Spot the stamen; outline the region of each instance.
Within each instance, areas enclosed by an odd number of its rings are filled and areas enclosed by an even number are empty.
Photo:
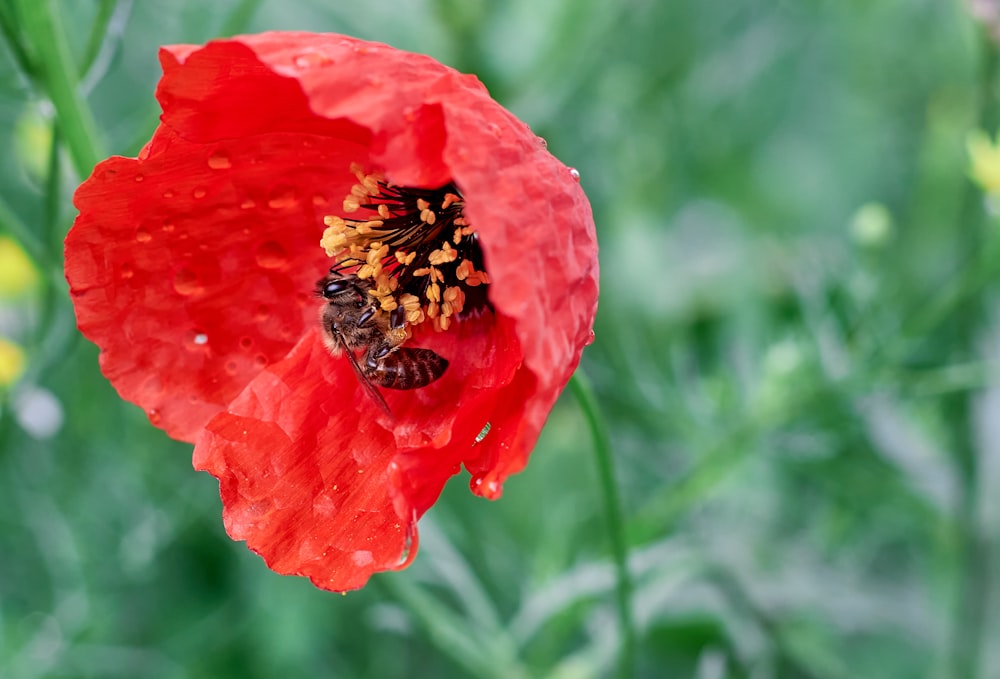
[[[435,189],[415,189],[391,185],[381,174],[364,172],[360,165],[352,163],[351,170],[357,180],[343,202],[344,214],[362,213],[356,218],[331,215],[324,218],[325,229],[320,243],[327,255],[336,261],[330,271],[350,273],[373,282],[368,293],[385,313],[403,306],[407,326],[417,325],[431,319],[436,330],[447,330],[455,319],[490,308],[485,287],[489,283],[476,230],[464,217],[464,200],[453,184]]]

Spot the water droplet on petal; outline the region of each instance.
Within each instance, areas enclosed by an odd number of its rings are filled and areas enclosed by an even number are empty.
[[[181,268],[174,273],[173,282],[174,289],[180,294],[187,296],[196,294],[202,291],[201,283],[196,273],[187,268]]]
[[[575,180],[573,181],[579,182],[581,176],[579,171],[575,168],[569,168],[569,170],[570,176]]]
[[[543,148],[547,148],[547,140],[544,138],[540,136],[536,136],[536,139],[541,147]]]
[[[162,420],[162,416],[157,409],[151,409],[147,411],[147,416],[152,424],[158,427]]]
[[[228,361],[225,365],[225,369],[227,373],[231,375],[235,375],[238,371],[238,364],[234,361]]]
[[[240,203],[240,208],[245,210],[254,208],[256,204],[254,200],[250,199],[246,199]]]
[[[174,191],[169,189],[165,190],[162,194],[163,199],[171,199],[176,195]]]
[[[585,341],[585,346],[592,345],[595,340],[595,333],[593,329],[591,329]]]
[[[266,241],[257,248],[256,255],[256,261],[259,266],[266,269],[273,269],[280,268],[286,265],[288,260],[287,254],[284,248],[277,241]]]
[[[414,516],[414,520],[408,523],[405,543],[404,548],[399,561],[394,569],[400,570],[409,566],[415,558],[418,551],[419,543],[419,537],[416,526],[416,520]]]
[[[367,550],[356,550],[352,556],[352,560],[356,566],[361,567],[367,566],[374,561],[374,558],[372,552]]]
[[[207,190],[203,187],[196,187],[192,192],[193,198],[198,199],[204,198],[207,194]]]
[[[123,263],[120,270],[120,275],[121,279],[126,280],[131,279],[134,275],[134,271],[131,264],[127,263]]]
[[[152,237],[149,231],[144,227],[137,227],[135,234],[135,240],[140,243],[145,243],[150,241]]]
[[[268,363],[268,358],[263,354],[257,354],[254,358],[254,366],[261,369],[265,367]]]
[[[162,230],[166,233],[170,233],[174,231],[175,227],[173,223],[169,221],[164,221],[162,225]]]
[[[185,347],[190,351],[204,351],[208,349],[208,335],[199,329],[191,329],[185,336]]]
[[[293,57],[293,63],[297,68],[304,69],[312,68],[326,65],[333,62],[330,58],[323,54],[312,52],[306,52]]]
[[[254,318],[258,322],[267,320],[270,316],[270,311],[268,306],[263,304],[256,307]]]
[[[220,150],[215,152],[209,157],[207,162],[210,169],[218,170],[231,168],[232,164],[228,155],[223,151]]]
[[[490,500],[494,500],[499,498],[502,492],[502,486],[494,479],[487,480],[485,475],[481,474],[474,476],[470,484],[472,491],[481,496]]]
[[[245,336],[240,339],[239,345],[244,349],[249,349],[253,346],[254,342],[253,337]]]
[[[287,186],[283,186],[275,189],[271,194],[268,200],[268,206],[274,209],[279,209],[293,207],[298,204],[298,197],[294,189]]]
[[[134,178],[135,183],[136,182],[142,182],[144,179],[144,175],[140,174],[137,174]]]

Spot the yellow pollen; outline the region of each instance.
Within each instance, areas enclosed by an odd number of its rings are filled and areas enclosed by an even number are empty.
[[[449,243],[445,242],[442,248],[434,251],[429,255],[429,263],[436,266],[455,261],[459,254],[457,250],[453,249]]]
[[[485,271],[477,271],[474,264],[465,257],[478,250],[478,244],[465,239],[477,232],[462,215],[464,200],[457,192],[433,194],[433,201],[417,197],[395,187],[378,172],[366,172],[360,164],[354,163],[350,168],[356,181],[343,201],[344,213],[368,213],[353,219],[345,214],[324,216],[325,227],[320,243],[327,255],[335,260],[335,270],[350,271],[360,279],[370,281],[366,295],[381,315],[403,307],[404,327],[385,330],[392,349],[401,346],[412,334],[412,327],[428,321],[438,331],[447,330],[465,309],[467,288],[486,284],[489,280]],[[445,230],[432,228],[438,220],[440,216]],[[435,239],[429,248],[428,239]]]

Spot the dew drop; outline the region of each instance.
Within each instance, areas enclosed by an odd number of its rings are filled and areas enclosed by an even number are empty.
[[[196,199],[200,199],[204,198],[207,194],[207,190],[203,187],[196,187],[192,192],[192,196]]]
[[[268,206],[274,209],[279,209],[293,207],[298,204],[298,198],[294,190],[290,187],[284,186],[274,190],[268,200]]]
[[[267,320],[270,316],[270,311],[268,306],[262,304],[256,308],[254,316],[255,320],[259,322]]]
[[[410,565],[416,556],[419,545],[419,536],[416,527],[416,520],[409,522],[407,528],[406,537],[403,551],[401,555],[400,560],[394,568],[400,571]]]
[[[196,273],[186,268],[181,268],[174,273],[173,282],[173,286],[177,293],[187,296],[196,294],[202,292],[202,287],[199,279]]]
[[[575,180],[573,181],[579,182],[580,180],[580,172],[575,168],[569,168],[569,172],[570,176]]]
[[[226,372],[230,375],[235,375],[238,371],[238,364],[234,361],[228,361],[225,365]]]
[[[239,343],[242,348],[246,350],[250,349],[254,343],[253,337],[245,336],[240,339]]]
[[[172,233],[175,229],[175,225],[170,221],[168,220],[163,222],[162,227],[161,227],[164,233]]]
[[[352,558],[355,565],[359,567],[363,567],[368,565],[373,562],[374,558],[372,552],[367,550],[358,550],[353,553]]]
[[[209,168],[216,170],[227,169],[232,166],[229,156],[223,151],[220,150],[215,152],[209,157],[207,161]]]
[[[585,341],[585,346],[592,345],[595,340],[595,333],[593,329],[591,329]]]
[[[502,488],[498,482],[494,479],[487,481],[485,475],[480,474],[473,477],[470,486],[472,491],[485,499],[494,500],[499,498],[502,492]]]
[[[263,368],[267,366],[268,360],[266,356],[262,354],[257,354],[254,358],[254,366],[258,368]]]
[[[174,191],[169,189],[162,193],[162,197],[166,199],[172,199],[176,195]]]
[[[186,333],[185,342],[185,347],[190,351],[204,351],[208,349],[208,335],[199,329],[193,329]]]
[[[127,280],[131,279],[134,275],[134,271],[130,263],[124,263],[121,267],[120,272],[120,276],[122,280]]]
[[[240,208],[246,210],[254,208],[256,204],[254,200],[250,199],[246,199],[240,203]]]
[[[144,227],[140,227],[136,229],[135,236],[135,240],[140,243],[144,243],[149,242],[152,238],[150,232]]]
[[[318,67],[330,64],[333,61],[325,55],[313,52],[309,52],[296,55],[293,59],[293,63],[297,68],[306,69]]]
[[[274,241],[266,241],[257,248],[255,257],[258,265],[263,268],[268,269],[273,269],[280,268],[286,265],[288,260],[287,254],[283,247],[278,243]]]
[[[151,423],[155,426],[159,426],[162,420],[162,417],[160,413],[157,409],[151,409],[147,411],[147,416]]]
[[[144,175],[140,174],[138,174],[134,177],[134,181],[138,183],[138,182],[142,182],[144,179]]]
[[[540,136],[536,136],[537,141],[541,147],[547,149],[547,140],[544,138]]]

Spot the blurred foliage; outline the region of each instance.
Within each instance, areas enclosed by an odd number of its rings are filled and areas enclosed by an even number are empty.
[[[615,610],[616,578],[593,446],[578,403],[566,397],[556,406],[530,465],[494,504],[473,497],[457,478],[422,523],[421,554],[407,572],[377,576],[365,590],[339,597],[274,573],[223,533],[214,479],[190,471],[190,447],[171,441],[116,395],[99,373],[96,348],[78,338],[61,273],[61,240],[73,219],[71,193],[93,156],[136,153],[156,126],[157,44],[200,42],[236,32],[282,29],[334,30],[424,53],[480,76],[497,98],[548,140],[550,150],[582,173],[602,238],[602,298],[595,343],[583,357],[612,444],[629,552],[637,676],[717,678],[1000,677],[1000,240],[996,207],[973,181],[966,146],[983,148],[997,131],[997,47],[957,0],[532,1],[372,0],[363,6],[310,0],[3,0],[0,17],[0,228],[30,256],[29,285],[0,299],[0,335],[27,353],[23,377],[3,394],[0,430],[0,677],[344,677],[465,676],[583,678],[613,674],[623,634]],[[995,2],[974,2],[987,17]]]

